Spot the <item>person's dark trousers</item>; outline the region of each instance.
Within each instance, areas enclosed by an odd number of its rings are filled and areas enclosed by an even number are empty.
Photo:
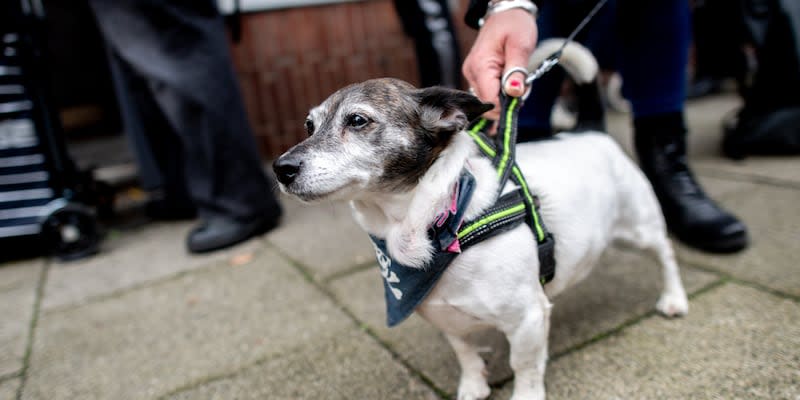
[[[421,86],[425,87],[439,85],[456,88],[460,87],[460,55],[458,43],[449,8],[448,0],[394,0],[395,7],[405,32],[414,42]]]
[[[150,89],[147,80],[140,76],[109,49],[108,59],[115,91],[123,123],[123,128],[136,157],[140,181],[143,188],[151,193],[151,198],[147,205],[147,214],[154,218],[166,220],[192,218],[196,217],[196,209],[188,191],[183,150],[183,145],[156,102]]]
[[[139,157],[140,162],[150,160],[143,177],[148,185],[160,184],[168,190],[176,186],[181,174],[163,160],[171,155],[183,162],[182,176],[189,195],[203,220],[228,219],[246,224],[250,221],[276,220],[282,211],[271,189],[275,187],[264,172],[244,108],[232,66],[223,23],[212,0],[161,1],[157,0],[90,0],[99,25],[117,66],[114,70],[126,132],[133,137],[138,152],[152,152]],[[178,140],[169,139],[167,135],[174,135]]]
[[[749,67],[747,57],[743,49],[744,44],[748,41],[742,7],[742,1],[732,0],[702,0],[695,3],[692,13],[692,25],[694,49],[694,73],[689,84],[687,97],[694,98],[721,91],[722,80],[730,77],[735,78],[739,85],[740,91],[744,89],[746,75]]]
[[[748,240],[746,229],[735,217],[718,207],[701,189],[688,167],[686,159],[686,131],[683,114],[690,29],[689,5],[687,0],[618,0],[607,3],[604,13],[598,15],[601,21],[611,18],[613,22],[612,35],[615,39],[616,57],[623,80],[623,94],[631,103],[633,112],[636,149],[642,169],[652,183],[671,231],[684,242],[704,250],[716,252],[736,251],[746,247]],[[562,72],[549,74],[533,84],[530,98],[521,112],[520,121],[520,138],[525,140],[523,122],[530,133],[528,137],[551,133],[550,114],[564,76]],[[567,4],[552,1],[544,3],[540,19],[542,39],[552,36],[565,36],[577,23],[564,27],[564,13],[574,12],[579,8],[565,9]],[[608,22],[598,25],[595,20],[587,29],[586,37],[592,37],[592,30],[602,29]],[[591,50],[598,45],[590,40],[586,43]],[[576,18],[578,22],[586,13],[581,12]],[[547,7],[556,7],[548,12]]]
[[[561,68],[556,67],[532,84],[531,93],[519,115],[519,141],[529,141],[549,137],[552,133],[550,118],[555,100],[560,93],[565,74]],[[615,44],[616,4],[618,0],[609,0],[599,11],[575,39],[591,50],[601,68],[613,70],[618,68],[618,48]],[[553,0],[540,2],[539,16],[537,22],[540,40],[567,37],[596,4],[596,0]],[[600,129],[604,128],[604,118],[596,112],[597,106],[590,107],[591,115],[581,115],[582,108],[579,104],[579,123],[588,120],[588,125]],[[598,94],[595,85],[577,89],[583,93],[579,93],[579,102],[586,101],[598,102]]]

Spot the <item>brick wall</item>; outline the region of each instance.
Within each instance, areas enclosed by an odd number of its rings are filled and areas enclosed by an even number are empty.
[[[304,138],[303,123],[308,110],[339,88],[351,83],[377,77],[394,77],[417,84],[417,74],[412,42],[404,35],[390,0],[369,1],[290,9],[242,15],[242,41],[232,45],[232,52],[248,114],[262,155],[269,158],[275,157]],[[461,44],[467,45],[475,35],[461,23],[462,9],[455,12]]]

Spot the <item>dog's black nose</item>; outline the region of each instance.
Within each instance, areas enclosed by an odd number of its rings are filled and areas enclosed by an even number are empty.
[[[273,169],[277,177],[278,181],[285,185],[291,184],[295,179],[299,172],[303,162],[293,156],[281,156],[273,164]]]

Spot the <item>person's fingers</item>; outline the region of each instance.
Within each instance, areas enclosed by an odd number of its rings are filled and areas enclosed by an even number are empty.
[[[495,107],[490,111],[484,114],[484,117],[496,120],[499,116],[499,95],[502,75],[504,71],[517,67],[527,68],[527,61],[536,43],[537,31],[535,19],[525,10],[508,10],[494,15],[488,19],[480,31],[473,46],[464,61],[462,71],[470,87],[476,96],[483,101],[492,103]],[[513,96],[521,96],[525,93],[524,73],[519,72],[512,75],[506,84],[505,92]]]
[[[494,120],[499,119],[499,108],[500,70],[498,65],[482,65],[477,74],[476,84],[474,88],[476,96],[482,101],[494,104],[494,108],[483,115],[486,118]]]
[[[498,92],[500,87],[499,78],[501,71],[497,62],[500,49],[495,49],[485,46],[481,47],[479,44],[484,43],[495,44],[490,41],[479,42],[471,50],[463,64],[462,71],[473,94],[482,101],[494,104],[495,108],[484,114],[484,116],[491,119],[496,118],[499,114]]]

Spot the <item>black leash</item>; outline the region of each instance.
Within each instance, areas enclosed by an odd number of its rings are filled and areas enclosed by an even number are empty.
[[[556,266],[554,249],[555,243],[553,236],[547,229],[539,214],[538,198],[532,194],[515,160],[518,114],[529,91],[519,98],[508,96],[502,89],[511,73],[518,71],[527,74],[525,81],[527,87],[558,64],[564,49],[597,13],[608,0],[600,0],[590,12],[572,32],[558,50],[546,58],[534,72],[529,74],[527,70],[519,67],[508,70],[502,77],[500,98],[501,114],[498,123],[498,134],[492,138],[485,133],[492,124],[489,120],[481,118],[474,122],[467,131],[476,143],[484,155],[491,158],[497,172],[499,186],[495,205],[473,221],[465,222],[457,234],[463,249],[490,237],[509,230],[515,227],[524,220],[532,231],[537,242],[538,256],[540,264],[539,277],[540,283],[544,285],[554,278]],[[509,179],[517,185],[519,189],[500,196]]]
[[[545,59],[539,67],[533,72],[529,74],[525,80],[526,85],[530,85],[535,80],[539,78],[558,64],[564,49],[577,35],[591,20],[608,0],[600,0],[565,40],[559,49]],[[504,84],[505,78],[502,83]]]

